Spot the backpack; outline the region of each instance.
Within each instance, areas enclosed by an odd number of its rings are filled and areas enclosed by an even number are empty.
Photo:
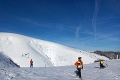
[[[101,59],[100,64],[104,64],[104,61],[102,60]]]
[[[78,61],[78,65],[77,68],[82,68],[82,65],[80,61]]]

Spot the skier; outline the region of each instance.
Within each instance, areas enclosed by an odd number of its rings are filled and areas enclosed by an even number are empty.
[[[33,62],[31,58],[30,63],[30,67],[33,68]]]
[[[75,65],[77,69],[77,72],[76,73],[79,78],[83,78],[81,76],[81,69],[83,69],[83,60],[82,62],[81,57],[78,57],[78,61],[75,62]]]
[[[104,63],[104,62],[101,58],[100,60],[100,68],[105,68]]]

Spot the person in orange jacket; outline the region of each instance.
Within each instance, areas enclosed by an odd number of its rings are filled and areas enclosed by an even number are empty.
[[[79,78],[83,78],[81,76],[81,69],[83,69],[83,60],[82,62],[81,57],[78,57],[78,61],[76,61],[74,65],[75,65],[77,69],[77,73],[76,71],[77,76],[79,76]]]
[[[30,63],[30,67],[33,67],[33,62],[31,58]]]

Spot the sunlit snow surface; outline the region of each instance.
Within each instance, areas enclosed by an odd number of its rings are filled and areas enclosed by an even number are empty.
[[[45,67],[62,66],[73,65],[75,61],[76,61],[79,56],[81,56],[84,63],[85,64],[93,63],[95,60],[99,59],[103,59],[107,60],[109,59],[103,56],[100,56],[96,54],[87,52],[85,51],[79,50],[65,46],[55,43],[47,41],[37,39],[17,34],[9,33],[0,33],[0,51],[2,52],[9,57],[16,63],[22,67],[27,67],[31,66],[29,64],[30,59],[34,59],[33,60],[34,67]]]
[[[0,80],[79,80],[74,72],[77,69],[73,66],[65,66],[63,67],[48,67],[44,68],[46,67],[40,68],[18,68],[12,67],[0,68]],[[106,61],[106,64],[108,64],[108,67],[104,69],[100,69],[96,67],[99,67],[99,63],[88,64],[84,66],[84,69],[82,71],[82,76],[83,80],[120,80],[120,60],[115,60],[111,61]]]
[[[84,68],[82,71],[82,76],[83,80],[120,80],[120,60],[117,60],[105,61],[106,62],[104,63],[108,65],[108,67],[104,69],[99,69],[99,63],[93,63],[96,59],[101,58],[108,60],[108,59],[102,56],[96,55],[96,54],[70,48],[62,45],[46,41],[35,39],[20,35],[16,34],[4,33],[0,33],[0,80],[79,80],[75,73],[74,72],[76,69],[74,65],[74,63],[77,59],[78,56],[81,56],[84,63],[85,63]],[[29,68],[29,60],[32,58],[34,62],[34,66],[33,68]],[[11,64],[11,60],[12,60],[16,63],[22,67],[18,68],[13,62]],[[92,63],[93,64],[86,64],[88,63]]]

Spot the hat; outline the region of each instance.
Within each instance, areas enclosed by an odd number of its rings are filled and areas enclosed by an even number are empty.
[[[81,57],[78,57],[78,59],[81,59]]]

